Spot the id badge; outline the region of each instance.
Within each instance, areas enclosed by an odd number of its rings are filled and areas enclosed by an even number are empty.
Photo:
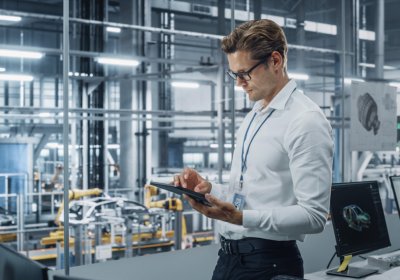
[[[233,197],[233,202],[232,202],[236,209],[241,210],[243,210],[245,203],[245,199],[244,195],[237,193],[235,193]]]

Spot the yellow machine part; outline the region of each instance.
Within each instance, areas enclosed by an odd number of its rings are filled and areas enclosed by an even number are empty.
[[[151,208],[151,206],[150,205],[152,196],[154,196],[158,194],[158,188],[154,186],[150,185],[145,185],[144,190],[145,193],[144,204],[147,208]]]
[[[41,239],[41,245],[54,245],[58,242],[63,242],[64,238],[64,234],[62,230],[58,230],[54,232],[51,232],[49,236]],[[139,236],[141,241],[155,239],[161,239],[162,235],[161,231],[157,231],[154,235],[154,233],[149,233],[133,234],[132,237],[132,241],[135,242],[139,241]],[[102,237],[102,243],[105,244],[109,244],[110,242],[110,235],[105,233]],[[164,235],[168,238],[173,238],[174,236],[174,231],[167,231]],[[117,243],[121,243],[122,241],[122,236],[116,234],[115,238],[115,242]],[[74,245],[74,238],[70,238],[70,245]]]
[[[0,243],[3,242],[7,242],[14,241],[18,238],[16,238],[16,234],[14,233],[7,233],[3,234],[0,234]]]
[[[30,255],[31,260],[40,261],[46,260],[53,259],[57,258],[57,254],[54,253],[54,249],[40,249],[40,254],[34,255]],[[142,249],[153,248],[159,248],[164,247],[173,246],[174,242],[172,241],[168,241],[170,242],[163,242],[151,244],[140,244],[140,248]],[[124,248],[112,248],[112,252],[118,251],[122,251],[126,249]],[[139,248],[139,245],[134,245],[133,244],[132,249],[136,249]],[[93,248],[91,251],[91,255],[95,254],[95,250]]]
[[[140,236],[140,241],[155,239],[161,239],[162,237],[161,231],[157,231],[155,234],[151,233],[134,234],[132,236],[132,241],[134,242],[138,242]],[[102,236],[102,243],[105,244],[109,244],[111,241],[111,236],[108,234],[106,234]],[[174,231],[168,231],[164,234],[168,238],[173,238],[174,236]],[[118,243],[122,243],[122,236],[118,235],[114,237],[115,242]]]
[[[154,201],[151,200],[152,197],[159,194],[159,190],[157,187],[150,185],[145,185],[144,190],[145,188],[145,206],[149,208],[161,208],[173,211],[179,211],[179,212],[183,211],[183,204],[181,199],[177,198],[168,198],[164,200]],[[187,233],[187,231],[186,222],[184,217],[182,217],[182,237],[185,238]]]
[[[74,200],[87,196],[97,196],[101,194],[102,192],[102,190],[98,188],[94,188],[90,189],[84,190],[77,189],[69,190],[69,201]],[[60,217],[62,213],[64,207],[64,203],[62,202],[58,210],[58,211],[57,215],[55,219],[55,223],[58,225],[60,225]]]
[[[159,190],[157,187],[150,185],[145,185],[145,201],[144,203],[147,208],[162,208],[174,211],[183,211],[183,204],[181,200],[177,198],[168,198],[164,200],[153,201],[150,199],[154,196],[159,194]]]
[[[62,228],[60,228],[52,233],[51,231],[48,237],[43,237],[40,242],[42,246],[43,245],[54,245],[58,242],[62,242],[63,244],[64,238],[64,233]],[[69,244],[72,245],[74,244],[74,238],[70,238],[69,240]]]

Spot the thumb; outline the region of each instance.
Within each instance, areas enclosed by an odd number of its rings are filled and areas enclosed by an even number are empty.
[[[197,192],[202,193],[204,194],[209,192],[209,187],[207,182],[205,181],[202,182],[196,186],[194,190]]]

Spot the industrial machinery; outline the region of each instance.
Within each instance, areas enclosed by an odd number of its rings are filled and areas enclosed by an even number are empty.
[[[76,200],[86,196],[97,196],[101,194],[102,192],[102,190],[98,188],[92,188],[94,189],[82,190],[75,189],[69,191],[69,201]],[[64,203],[62,202],[59,208],[58,213],[56,217],[55,222],[58,225],[60,225],[60,218],[62,215],[63,210],[64,206]]]
[[[15,216],[10,214],[7,210],[2,207],[0,207],[0,226],[7,226],[14,225],[16,224],[16,220]]]
[[[77,201],[77,198],[82,198],[89,195],[98,195],[100,192],[96,190],[81,191],[70,192],[69,215],[69,221],[71,237],[70,242],[71,247],[75,247],[75,255],[79,254],[80,244],[89,242],[89,247],[110,244],[113,251],[125,251],[127,256],[131,256],[132,249],[139,248],[140,250],[147,249],[159,249],[164,250],[169,249],[176,243],[172,240],[176,234],[169,222],[174,220],[171,216],[169,210],[174,211],[183,211],[182,203],[179,199],[173,198],[162,201],[152,201],[150,206],[155,208],[148,209],[145,205],[127,199],[122,197],[111,197],[103,193],[103,197],[86,198]],[[61,206],[57,218],[57,222],[60,227],[57,231],[50,233],[50,235],[41,239],[41,245],[54,248],[58,243],[63,244],[64,237],[62,227],[64,221],[63,208]]]
[[[62,241],[64,239],[63,234],[63,227],[61,227],[60,217],[61,218],[62,217],[64,205],[63,201],[62,201],[59,207],[55,220],[55,224],[59,226],[59,228],[55,231],[50,233],[48,237],[45,237],[41,239],[41,244],[44,245],[49,245],[54,244],[58,241]],[[71,190],[69,192],[69,200],[71,203],[71,201],[79,199],[86,196],[97,196],[101,194],[102,190],[98,188],[92,188],[94,189],[82,190],[77,189]]]

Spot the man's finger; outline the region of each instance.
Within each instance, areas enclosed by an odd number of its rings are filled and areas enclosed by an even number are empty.
[[[184,177],[184,174],[180,174],[179,177],[179,185],[185,188],[187,187],[186,180]]]
[[[174,175],[173,180],[173,182],[175,186],[179,185],[179,176],[178,175]]]
[[[214,196],[208,193],[204,195],[206,196],[205,197],[208,201],[216,206],[219,206],[224,202],[218,199]]]

